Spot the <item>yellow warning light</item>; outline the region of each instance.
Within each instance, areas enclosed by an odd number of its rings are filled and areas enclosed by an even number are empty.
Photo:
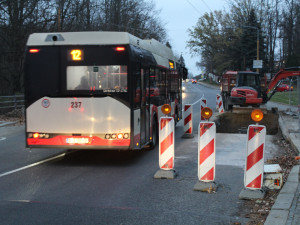
[[[171,111],[171,106],[168,104],[164,104],[161,109],[162,113],[166,115],[168,115]]]
[[[252,111],[251,116],[252,120],[256,122],[258,122],[262,120],[263,118],[263,113],[260,109],[256,109]]]
[[[208,119],[212,116],[213,112],[209,107],[204,107],[201,111],[201,116],[205,118],[206,119]]]

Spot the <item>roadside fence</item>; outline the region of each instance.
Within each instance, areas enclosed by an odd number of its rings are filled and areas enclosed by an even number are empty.
[[[0,112],[4,111],[15,110],[13,109],[23,108],[24,106],[24,95],[14,95],[12,96],[0,96]]]

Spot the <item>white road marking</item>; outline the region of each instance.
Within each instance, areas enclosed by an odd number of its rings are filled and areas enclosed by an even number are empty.
[[[0,174],[0,178],[17,172],[30,168],[36,166],[40,165],[53,160],[63,157],[67,154],[66,153],[62,153],[62,154],[46,159],[29,165],[23,167],[7,172]]]
[[[32,201],[28,200],[8,200],[11,202],[16,202],[25,203],[29,203]]]
[[[194,105],[200,102],[201,100],[201,98],[199,99],[190,105]],[[183,106],[182,112],[184,112],[184,108]]]
[[[6,138],[4,137],[0,137],[0,141],[6,140]]]

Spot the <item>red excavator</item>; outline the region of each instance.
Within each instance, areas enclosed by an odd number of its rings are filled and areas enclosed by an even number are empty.
[[[232,109],[233,105],[245,106],[249,106],[259,107],[259,105],[266,103],[276,92],[277,87],[281,84],[282,79],[294,76],[300,76],[300,67],[294,67],[290,68],[282,69],[273,77],[268,85],[267,84],[265,76],[255,72],[247,71],[228,71],[223,74],[221,81],[221,93],[224,105],[225,110],[228,111]],[[268,98],[268,94],[273,88],[273,91]]]

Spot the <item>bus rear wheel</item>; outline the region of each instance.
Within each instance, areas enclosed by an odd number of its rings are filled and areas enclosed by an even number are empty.
[[[153,150],[156,146],[158,142],[158,127],[156,119],[153,119],[152,126],[152,140],[150,144],[148,149],[151,150]]]

